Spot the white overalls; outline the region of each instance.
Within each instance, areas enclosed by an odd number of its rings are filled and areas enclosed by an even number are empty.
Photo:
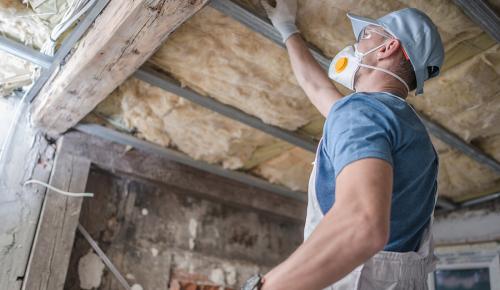
[[[407,290],[415,290],[428,289],[427,284],[427,276],[435,267],[434,247],[431,229],[433,221],[433,217],[431,217],[430,225],[424,232],[418,252],[395,252],[381,251],[368,260],[365,264],[359,266],[341,280],[323,290],[380,290],[387,289],[394,290],[398,289]],[[316,168],[316,161],[314,164],[309,181],[307,214],[304,232],[304,240],[307,239],[314,229],[324,216],[321,210],[318,202],[315,188]],[[342,263],[342,261],[333,261],[335,262]]]

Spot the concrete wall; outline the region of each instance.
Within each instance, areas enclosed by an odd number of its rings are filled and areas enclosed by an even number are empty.
[[[137,178],[118,173],[112,174],[99,168],[91,171],[87,190],[96,194],[95,198],[84,200],[80,222],[99,243],[131,285],[136,284],[144,289],[194,289],[195,285],[203,285],[205,289],[237,289],[246,278],[257,272],[266,272],[287,257],[302,241],[303,222],[299,220],[272,214],[246,206],[230,204],[170,185]],[[100,282],[102,265],[89,251],[89,246],[81,235],[77,235],[72,255],[65,289],[81,289],[80,286],[95,286]],[[105,269],[100,286],[96,289],[122,289],[115,278]],[[228,191],[227,195],[239,193]]]

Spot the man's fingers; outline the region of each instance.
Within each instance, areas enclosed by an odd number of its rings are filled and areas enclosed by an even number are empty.
[[[268,17],[272,17],[270,16],[274,13],[274,9],[276,9],[270,5],[267,1],[268,0],[261,0],[261,4],[266,12],[268,16]]]

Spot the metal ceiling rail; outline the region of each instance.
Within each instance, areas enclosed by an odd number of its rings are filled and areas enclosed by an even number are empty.
[[[283,186],[272,184],[269,182],[242,172],[225,169],[219,166],[210,164],[202,161],[195,160],[188,156],[177,151],[160,146],[137,138],[128,134],[122,133],[110,128],[95,124],[78,124],[73,128],[81,132],[124,145],[130,146],[139,150],[153,154],[157,154],[175,162],[179,163],[221,176],[230,179],[252,186],[304,202],[307,200],[307,194],[303,192],[293,191]]]
[[[99,0],[85,15],[83,19],[78,23],[69,36],[65,38],[60,47],[56,52],[51,64],[49,68],[43,70],[40,76],[30,88],[26,99],[30,102],[36,97],[45,84],[56,70],[57,70],[64,61],[64,59],[74,47],[83,35],[94,22],[97,17],[111,0]]]
[[[436,206],[438,206],[444,211],[448,211],[457,209],[459,206],[455,203],[447,198],[441,197],[438,196],[438,198],[436,202]]]
[[[186,99],[201,106],[237,121],[266,133],[274,137],[278,138],[309,151],[316,152],[317,143],[311,138],[306,136],[302,136],[294,132],[290,131],[271,125],[265,123],[261,120],[242,111],[234,107],[222,103],[212,98],[203,96],[192,90],[186,87],[182,87],[179,82],[171,78],[148,67],[144,67],[136,71],[135,77],[152,85],[163,89]]]
[[[500,42],[500,17],[487,3],[487,1],[481,0],[454,0],[455,4],[459,6],[469,18],[470,18],[477,24],[493,38],[498,42]]]
[[[268,21],[261,18],[240,5],[235,3],[230,0],[211,0],[210,5],[215,8],[245,25],[256,32],[261,34],[277,43],[282,47],[283,45],[279,34]],[[459,150],[468,156],[482,164],[487,166],[497,173],[500,173],[500,163],[480,150],[462,140],[451,133],[441,126],[435,123],[427,118],[420,116],[424,121],[425,125],[431,133],[452,147]],[[328,58],[320,54],[319,60],[320,59],[328,64]],[[475,1],[464,1],[463,2],[471,3]],[[496,28],[498,33],[500,33],[500,29]]]
[[[271,40],[283,48],[285,47],[279,32],[275,30],[273,26],[269,21],[258,16],[237,4],[229,0],[210,0],[210,6],[225,14],[230,16],[251,29]],[[313,56],[325,70],[328,70],[330,59],[321,54],[321,53],[317,48],[310,46],[310,50]]]
[[[26,60],[40,66],[44,69],[48,69],[51,65],[53,58],[51,57],[24,45],[0,35],[0,49],[6,52]]]
[[[484,196],[466,201],[459,204],[461,208],[468,207],[479,204],[494,200],[498,198],[500,198],[500,192],[495,192],[497,193],[488,194]]]

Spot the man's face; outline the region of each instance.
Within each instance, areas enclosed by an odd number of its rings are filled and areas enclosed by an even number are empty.
[[[359,38],[357,42],[357,50],[362,53],[364,53],[380,45],[389,38],[393,37],[382,28],[378,26],[373,25],[369,25],[361,32]],[[378,61],[377,58],[377,50],[363,57],[362,63],[374,66],[377,66]],[[368,71],[365,69],[359,69],[355,76],[355,86],[360,82],[362,82],[364,74]]]
[[[361,32],[357,44],[358,42],[358,49],[359,47],[361,52],[364,52],[383,43],[387,38],[391,38],[392,36],[382,28],[378,26],[372,25],[367,25]]]

